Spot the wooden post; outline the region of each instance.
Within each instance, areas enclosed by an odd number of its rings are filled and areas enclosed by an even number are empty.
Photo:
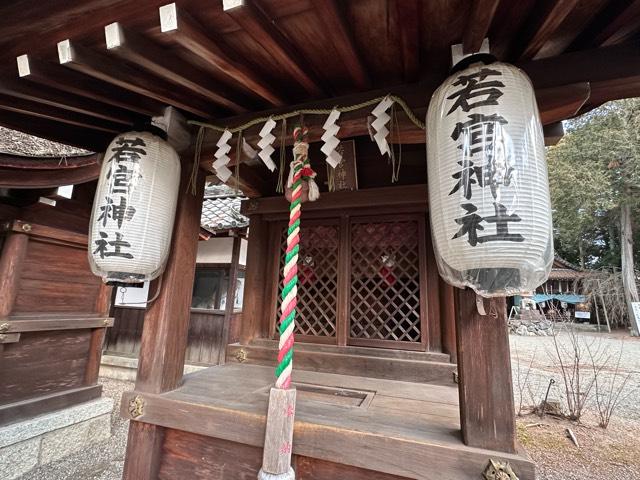
[[[149,289],[152,293],[160,284],[160,293],[156,300],[148,306],[144,320],[136,384],[136,392],[162,393],[176,388],[180,383],[183,373],[189,323],[193,282],[195,271],[199,228],[204,186],[204,175],[198,174],[196,194],[192,195],[187,189],[192,162],[187,161],[182,164],[181,182],[170,255],[162,279],[154,281]],[[150,480],[156,478],[159,465],[159,458],[164,432],[162,427],[143,423],[132,420],[130,424],[123,478],[127,480]]]
[[[484,299],[486,315],[482,316],[478,313],[476,305],[476,294],[472,289],[457,290],[456,317],[456,327],[459,382],[460,416],[463,439],[465,443],[470,446],[510,453],[515,453],[515,424],[508,333],[506,319],[506,302],[504,298]]]
[[[0,319],[9,316],[13,309],[16,297],[18,284],[20,277],[22,263],[26,255],[29,238],[28,234],[18,233],[7,233],[7,237],[0,256]]]
[[[228,282],[226,296],[225,311],[221,336],[219,343],[217,364],[222,365],[225,363],[227,346],[229,342],[229,336],[230,326],[234,312],[234,307],[238,276],[241,239],[240,235],[234,235],[233,240],[232,255],[228,278]]]
[[[259,475],[259,478],[274,476],[282,476],[290,471],[296,398],[296,388],[287,389],[271,388],[270,394],[264,445],[262,470],[267,476]]]
[[[455,362],[457,356],[455,322],[456,322],[455,313],[455,291],[454,287],[448,284],[441,278],[439,278],[439,287],[440,301],[441,317],[442,347],[443,351],[451,356],[451,361]]]
[[[266,317],[266,294],[267,289],[266,276],[268,260],[278,253],[269,253],[269,232],[268,223],[258,214],[249,215],[250,221],[249,227],[250,235],[247,250],[245,281],[245,293],[243,305],[243,316],[241,336],[241,343],[245,344],[251,341],[258,333],[265,333],[266,329],[263,324]]]

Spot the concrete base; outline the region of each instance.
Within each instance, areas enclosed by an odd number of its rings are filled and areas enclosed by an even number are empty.
[[[109,398],[102,398],[8,425],[0,428],[0,479],[7,480],[18,479],[36,466],[48,464],[85,448],[88,444],[108,439],[111,434],[111,413],[113,409],[113,401]]]
[[[124,381],[135,382],[138,364],[138,358],[130,357],[102,354],[99,376]],[[184,374],[192,373],[209,367],[204,366],[190,365],[185,365],[184,370]]]

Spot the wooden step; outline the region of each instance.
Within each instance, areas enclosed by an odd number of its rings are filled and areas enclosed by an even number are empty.
[[[296,342],[296,352],[301,350],[330,353],[334,353],[358,355],[367,355],[388,358],[393,358],[409,360],[444,362],[450,362],[450,355],[439,352],[429,352],[366,347],[352,346],[341,346],[322,344]],[[250,344],[252,346],[264,347],[277,349],[279,341],[270,339],[261,338],[252,340]]]
[[[457,365],[446,362],[398,358],[392,358],[372,354],[327,352],[296,346],[294,361],[294,369],[309,371],[394,380],[409,382],[432,384],[454,386],[454,374]],[[232,344],[227,347],[227,363],[242,363],[269,366],[275,366],[277,354],[277,346],[265,346]],[[380,349],[366,349],[373,350],[378,354]]]

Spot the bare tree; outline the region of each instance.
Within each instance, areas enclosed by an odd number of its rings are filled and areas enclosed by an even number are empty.
[[[625,392],[632,374],[631,372],[626,372],[621,369],[624,346],[624,342],[622,342],[611,375],[608,372],[613,356],[609,354],[603,363],[598,352],[593,352],[589,345],[587,348],[590,356],[594,379],[595,399],[599,421],[599,426],[605,429],[607,428],[614,413],[621,401],[626,397]]]
[[[583,360],[585,356],[585,349],[589,344],[583,335],[578,334],[571,323],[564,323],[567,334],[568,342],[561,341],[558,335],[553,336],[554,354],[553,360],[556,362],[560,372],[561,386],[564,390],[568,409],[568,417],[572,420],[579,421],[589,398],[594,384],[594,377],[585,371]]]
[[[537,348],[535,349],[527,365],[526,369],[523,369],[520,360],[519,351],[516,347],[515,351],[516,359],[516,369],[515,373],[516,389],[518,393],[517,404],[517,409],[516,413],[518,416],[522,416],[525,405],[524,394],[525,396],[525,390],[532,392],[529,384],[532,368],[537,352]]]

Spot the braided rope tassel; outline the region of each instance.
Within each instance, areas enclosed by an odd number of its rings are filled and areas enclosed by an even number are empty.
[[[276,370],[276,388],[290,389],[293,357],[294,334],[297,297],[298,269],[297,265],[299,249],[299,241],[302,187],[302,169],[307,160],[308,145],[305,140],[309,129],[302,127],[296,127],[293,134],[294,138],[294,159],[291,165],[292,175],[292,189],[285,261],[283,272],[283,285],[279,331],[280,335],[279,345],[278,362]]]

